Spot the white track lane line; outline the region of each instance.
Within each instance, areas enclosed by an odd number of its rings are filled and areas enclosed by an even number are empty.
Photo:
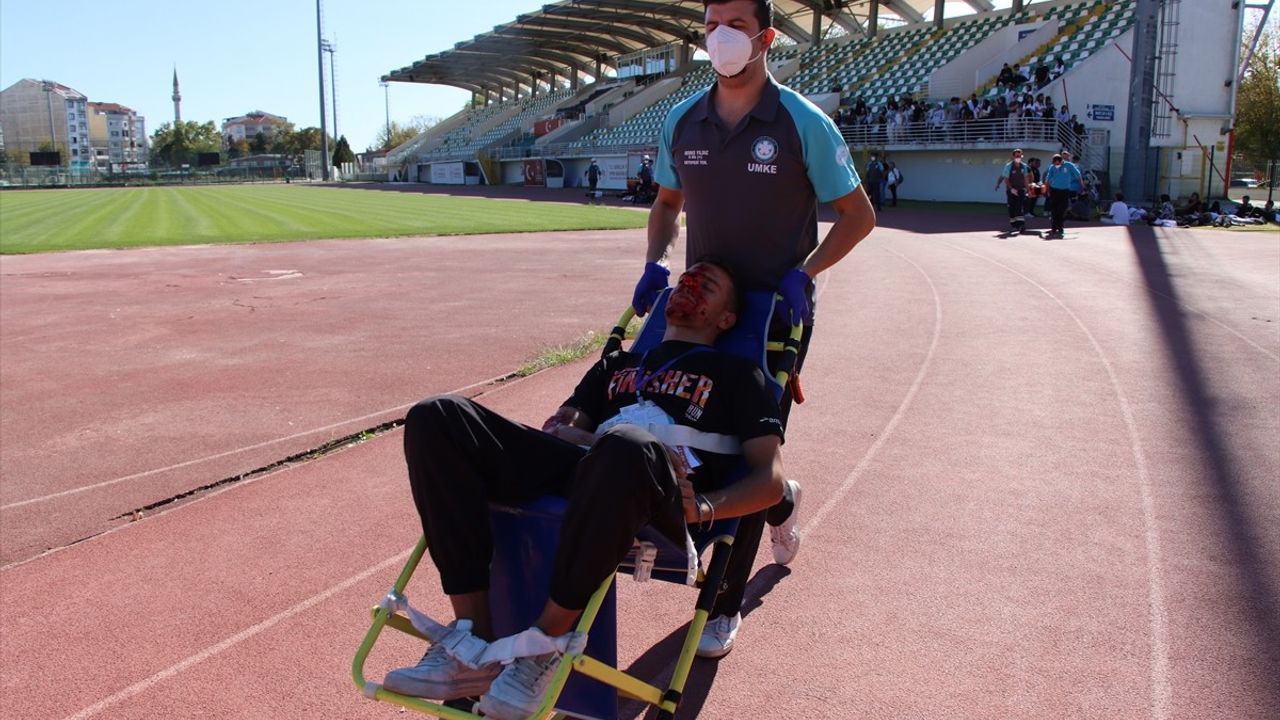
[[[413,549],[407,550],[357,574],[277,614],[140,681],[70,716],[65,720],[84,720],[99,714],[123,701],[145,692],[152,687],[261,633],[284,621],[306,611],[322,602],[380,572],[405,562]]]
[[[383,416],[389,413],[400,413],[411,407],[415,403],[409,403],[286,436],[272,439],[251,445],[159,468],[149,470],[110,480],[29,499],[15,502],[0,506],[0,511],[48,501],[110,486],[129,481],[210,461],[272,445],[278,443],[327,431],[336,428]],[[501,380],[502,377],[481,381],[450,392],[457,394]]]
[[[1159,536],[1155,521],[1150,477],[1144,450],[1139,439],[1132,410],[1111,362],[1096,338],[1082,321],[1062,300],[1036,281],[1013,268],[993,259],[959,246],[945,243],[949,248],[966,253],[1002,268],[1034,286],[1060,306],[1085,334],[1101,361],[1113,387],[1129,437],[1138,478],[1142,509],[1144,537],[1146,543],[1151,644],[1151,688],[1152,698],[1151,717],[1160,720],[1168,717],[1171,690],[1168,651],[1168,619],[1165,604],[1161,570],[1161,549]]]
[[[375,574],[404,561],[410,553],[411,549],[388,559],[241,632],[203,650],[112,695],[66,718],[66,720],[84,720],[94,716],[125,700],[142,693],[159,683],[183,672],[193,666],[225,651],[289,618],[297,615]],[[184,509],[198,502],[249,483],[245,482],[232,485],[174,509]],[[488,394],[504,389],[526,378],[518,378],[496,388]],[[818,295],[827,286],[824,282],[818,289]],[[485,383],[477,383],[462,389],[469,389]],[[8,569],[29,561],[4,567]],[[253,481],[276,474],[271,473]],[[132,526],[123,525],[115,530]]]
[[[1137,280],[1100,268],[1091,266],[1084,262],[1077,260],[1073,263],[1087,270],[1103,274],[1171,301],[1178,307],[1196,314],[1226,330],[1274,361],[1280,362],[1280,357],[1238,331],[1207,313],[1185,302],[1154,289],[1143,280]],[[1067,262],[1073,262],[1072,258],[1067,257]]]
[[[896,427],[906,413],[925,378],[934,356],[939,341],[942,324],[942,315],[940,298],[931,277],[916,263],[903,255],[885,246],[884,250],[896,256],[916,269],[926,281],[933,295],[935,315],[935,323],[931,340],[927,353],[919,368],[914,380],[894,414],[879,434],[875,441],[836,490],[810,519],[804,525],[801,530],[802,534],[807,534],[813,531],[842,500],[863,475],[873,458],[892,435]]]

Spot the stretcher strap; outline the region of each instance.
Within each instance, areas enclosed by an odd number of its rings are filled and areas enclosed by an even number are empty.
[[[674,447],[690,447],[720,454],[738,454],[742,452],[741,444],[735,436],[703,431],[685,425],[669,425],[650,423],[642,428],[651,434],[666,445]]]
[[[460,620],[452,627],[440,624],[409,604],[407,597],[392,588],[378,605],[391,613],[402,612],[415,628],[428,637],[432,642],[443,646],[448,654],[469,668],[475,669],[495,663],[508,664],[517,658],[543,655],[553,652],[568,654],[580,652],[586,647],[587,633],[572,632],[556,637],[550,637],[534,626],[514,635],[487,642],[472,634],[470,620]]]

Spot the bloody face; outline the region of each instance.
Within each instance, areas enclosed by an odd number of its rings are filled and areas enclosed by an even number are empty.
[[[712,320],[712,315],[724,309],[725,299],[730,291],[730,281],[727,275],[716,266],[703,263],[698,263],[686,270],[680,277],[668,300],[664,314],[669,323],[681,325],[696,324]]]

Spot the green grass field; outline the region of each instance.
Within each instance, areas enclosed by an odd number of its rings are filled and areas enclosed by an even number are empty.
[[[299,185],[237,185],[233,186],[175,187],[41,191],[8,191],[0,193],[0,253],[8,254],[91,249],[171,245],[269,242],[315,239],[642,228],[648,220],[644,213],[613,208],[447,196]]]

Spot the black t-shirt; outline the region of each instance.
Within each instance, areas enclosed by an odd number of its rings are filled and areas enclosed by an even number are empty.
[[[677,423],[706,432],[730,435],[744,441],[769,435],[784,437],[778,405],[768,388],[762,370],[747,359],[688,342],[665,341],[644,355],[621,351],[609,354],[590,369],[563,405],[578,409],[598,423],[617,415],[621,408],[637,402],[636,386],[643,378],[644,384],[640,397],[656,404]],[[693,449],[703,464],[691,476],[697,487],[707,488],[720,486],[736,462],[736,456]]]

